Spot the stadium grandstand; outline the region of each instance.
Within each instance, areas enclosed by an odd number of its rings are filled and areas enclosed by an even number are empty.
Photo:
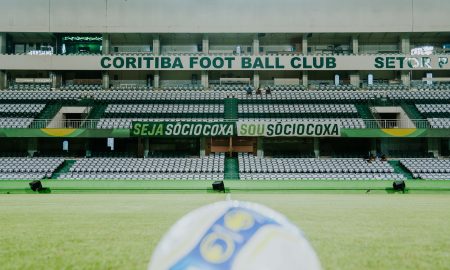
[[[200,1],[193,1],[182,14],[171,12],[176,3],[185,6],[181,1],[166,1],[155,5],[150,1],[62,1],[43,0],[39,1],[2,1],[0,19],[0,179],[234,179],[238,180],[335,179],[342,180],[449,179],[448,160],[450,153],[450,36],[445,11],[450,5],[443,1],[339,1],[286,1],[286,5],[277,1],[248,2],[246,8],[229,10],[237,1],[218,2],[214,10]],[[292,5],[275,15],[269,11]],[[198,20],[192,20],[192,14],[203,14]],[[230,20],[231,15],[246,21]]]
[[[0,0],[0,269],[89,269],[210,270],[221,269],[268,270],[335,269],[358,270],[450,269],[450,0]]]

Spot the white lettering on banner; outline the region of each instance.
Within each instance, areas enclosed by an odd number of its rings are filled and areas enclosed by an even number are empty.
[[[284,122],[277,122],[239,121],[236,123],[237,127],[237,136],[255,136],[272,137],[281,136],[294,137],[296,136],[301,137],[340,137],[340,130],[341,126],[339,121],[306,121]]]

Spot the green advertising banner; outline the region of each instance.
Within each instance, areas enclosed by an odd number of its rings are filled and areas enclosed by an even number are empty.
[[[235,136],[235,122],[132,122],[132,126],[130,135],[133,136],[158,137],[183,136],[191,136],[195,137],[202,136]]]
[[[214,122],[210,123],[200,122],[134,122],[133,129],[86,129],[56,128],[33,129],[29,128],[8,128],[0,129],[0,138],[85,138],[128,138],[134,136],[151,136],[160,137],[183,136],[187,137],[236,136],[254,136],[269,137],[280,136],[293,137],[297,136],[316,137],[336,137],[359,138],[417,138],[419,137],[450,138],[450,129],[417,129],[413,128],[405,129],[396,128],[388,129],[368,129],[370,128],[359,129],[339,128],[338,123],[330,123],[318,122],[316,123],[306,122],[306,127],[304,122],[236,122]]]
[[[305,121],[283,122],[265,122],[257,121],[253,122],[245,121],[239,121],[236,123],[237,127],[237,136],[251,136],[274,137],[280,136],[291,137],[341,137],[340,128],[340,121]]]

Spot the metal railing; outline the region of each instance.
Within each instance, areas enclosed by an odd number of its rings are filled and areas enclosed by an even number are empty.
[[[431,127],[428,121],[424,119],[399,120],[395,119],[371,119],[369,120],[364,120],[364,121],[366,128],[375,129],[383,129],[396,128],[400,129],[413,128],[426,129]]]
[[[364,119],[365,128],[374,129],[379,129],[398,128],[396,129],[414,128],[425,129],[432,128],[428,121],[424,119],[402,120],[392,119]],[[53,120],[51,119],[37,119],[32,122],[28,127],[29,128],[41,129],[42,128],[75,128],[96,129],[99,119],[82,119],[84,120],[76,119]],[[227,122],[231,122],[238,121],[238,119],[228,119],[221,121]],[[191,120],[195,122],[195,119]]]
[[[100,119],[82,119],[84,120],[76,119],[53,120],[51,119],[37,119],[32,122],[28,128],[38,129],[47,128],[72,128],[77,129],[82,128],[91,129],[95,129],[99,120]]]

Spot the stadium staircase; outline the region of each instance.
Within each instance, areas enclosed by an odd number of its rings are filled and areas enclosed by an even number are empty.
[[[369,125],[368,121],[365,120],[373,120],[375,119],[373,115],[371,110],[367,104],[355,104],[356,110],[357,108],[358,113],[360,116],[364,121],[367,127]]]
[[[107,104],[94,104],[96,105],[92,105],[92,108],[89,113],[86,119],[94,119],[96,120],[94,126],[90,128],[94,128],[96,127],[99,120],[103,115],[107,107]],[[85,127],[87,127],[86,125]]]
[[[57,179],[60,175],[61,173],[65,173],[69,172],[70,169],[76,161],[77,160],[65,160],[53,173],[51,179]]]
[[[48,119],[53,119],[53,118],[59,111],[62,108],[63,104],[59,102],[55,103],[50,103],[45,106],[45,107],[37,117],[35,117],[35,120]]]
[[[416,104],[410,104],[405,103],[401,104],[401,106],[404,111],[408,116],[411,119],[425,119],[425,117],[420,113],[415,105]]]
[[[388,163],[394,168],[394,172],[397,173],[402,174],[408,179],[413,179],[413,177],[411,173],[403,166],[401,164],[399,160],[389,160]]]
[[[226,158],[225,160],[224,175],[224,179],[227,180],[238,180],[239,178],[239,166],[238,159],[236,158]]]
[[[234,98],[227,98],[225,99],[224,100],[224,120],[237,120],[238,118],[238,99]]]

